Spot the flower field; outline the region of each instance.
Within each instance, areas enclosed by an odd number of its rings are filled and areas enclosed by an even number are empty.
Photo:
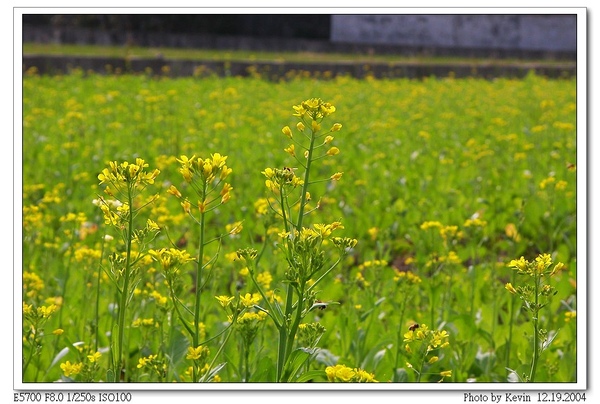
[[[523,79],[492,80],[443,78],[379,80],[344,77],[317,79],[301,75],[277,82],[254,78],[188,77],[73,74],[49,77],[29,72],[23,78],[22,235],[22,382],[356,382],[577,382],[576,79],[551,80],[531,74]]]

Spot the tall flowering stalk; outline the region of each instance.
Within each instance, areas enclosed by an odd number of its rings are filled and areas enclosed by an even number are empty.
[[[184,210],[199,227],[199,237],[197,245],[195,280],[195,297],[193,313],[193,322],[190,328],[184,320],[184,325],[192,337],[192,349],[200,349],[201,330],[200,325],[201,299],[203,288],[211,273],[205,274],[206,271],[216,258],[216,256],[205,262],[204,258],[206,246],[213,240],[206,240],[206,220],[207,214],[229,201],[233,187],[225,181],[232,171],[226,164],[227,157],[215,152],[210,157],[200,158],[194,155],[190,158],[182,154],[177,161],[180,165],[179,170],[193,196],[184,196],[175,186],[171,186],[168,192],[181,200],[181,205]],[[198,381],[200,377],[200,366],[193,366],[193,381]],[[241,224],[237,228],[229,232],[239,231]]]
[[[282,241],[279,245],[285,257],[287,268],[284,275],[284,281],[287,285],[284,297],[280,300],[268,297],[257,279],[257,251],[250,249],[238,251],[238,255],[248,263],[249,273],[253,283],[263,298],[266,308],[262,308],[274,322],[279,334],[277,362],[277,380],[281,382],[292,381],[295,377],[299,367],[290,364],[308,360],[309,356],[302,358],[303,353],[293,350],[294,342],[302,320],[316,305],[316,287],[337,265],[349,250],[356,245],[357,239],[333,237],[331,233],[344,227],[340,222],[324,224],[315,224],[306,228],[304,218],[312,211],[309,205],[311,201],[310,186],[318,182],[340,180],[342,172],[333,173],[328,179],[312,180],[313,165],[316,161],[337,155],[341,151],[330,143],[334,140],[332,133],[339,131],[343,125],[335,123],[328,129],[322,129],[323,120],[336,111],[334,106],[317,98],[311,98],[294,107],[294,116],[298,118],[296,126],[297,136],[288,125],[282,129],[282,133],[292,142],[285,150],[303,170],[302,177],[297,176],[295,167],[267,168],[261,173],[266,177],[265,184],[276,202],[269,204],[283,223],[283,230],[280,234]],[[327,259],[325,245],[330,242],[336,247],[339,253],[338,258],[333,262]]]
[[[397,270],[394,279],[396,289],[392,300],[392,304],[396,312],[400,313],[398,324],[404,324],[404,318],[407,306],[410,300],[414,297],[415,293],[422,281],[420,277],[414,274],[410,271],[401,271]],[[394,383],[399,381],[399,375],[397,371],[400,365],[401,349],[403,339],[403,329],[398,326],[396,337],[396,346],[394,372],[393,379]]]
[[[516,271],[517,275],[525,276],[526,281],[523,286],[514,286],[510,283],[505,284],[505,288],[511,293],[518,296],[523,302],[524,307],[531,317],[533,328],[533,351],[530,371],[526,380],[530,382],[534,382],[538,363],[541,352],[550,344],[546,330],[540,328],[539,319],[539,314],[541,309],[548,304],[550,300],[557,292],[555,288],[549,284],[549,279],[564,268],[564,264],[559,262],[552,267],[553,263],[550,254],[539,254],[534,261],[530,262],[523,257],[515,260],[511,260],[508,266]]]
[[[413,370],[417,376],[416,382],[420,382],[426,368],[430,367],[439,360],[439,351],[449,346],[449,335],[447,331],[443,330],[432,330],[425,324],[415,324],[410,326],[408,331],[404,335],[405,349],[406,353],[410,360],[406,362],[406,367]],[[437,381],[441,382],[446,378],[452,376],[452,370],[447,370],[437,373],[432,373],[442,377]]]
[[[135,285],[134,279],[138,274],[136,265],[142,257],[144,248],[149,239],[153,239],[159,231],[158,226],[152,220],[148,219],[144,228],[135,230],[134,222],[142,208],[155,200],[159,196],[155,196],[146,202],[139,202],[140,193],[149,185],[153,184],[160,171],[156,169],[152,171],[147,170],[148,165],[142,158],[136,158],[135,163],[112,161],[98,176],[101,185],[106,185],[104,192],[113,199],[100,198],[98,204],[103,213],[105,224],[112,226],[120,233],[124,248],[124,256],[115,252],[109,257],[110,269],[107,273],[116,286],[119,300],[117,325],[118,329],[117,343],[117,356],[113,358],[113,368],[116,380],[124,379],[124,372],[127,367],[128,354],[124,350],[125,340],[126,308],[131,299]],[[135,243],[136,251],[132,251]]]

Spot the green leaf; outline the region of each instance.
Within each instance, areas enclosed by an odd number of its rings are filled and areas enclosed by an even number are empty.
[[[284,370],[281,381],[284,382],[294,382],[301,369],[304,364],[310,357],[316,353],[317,348],[297,348],[290,356]]]
[[[106,373],[106,376],[107,382],[112,383],[116,382],[115,374],[113,370],[112,369],[108,369]]]
[[[267,356],[263,356],[258,363],[255,373],[252,376],[252,382],[273,382],[276,378],[275,369],[276,371],[276,366],[271,358]]]
[[[188,339],[178,330],[180,329],[174,329],[170,334],[170,336],[166,350],[165,354],[170,360],[173,365],[176,365],[183,357],[186,352],[189,345]]]
[[[301,383],[311,382],[315,381],[317,382],[327,380],[326,378],[326,374],[324,370],[312,370],[304,373],[296,380],[296,382]],[[320,380],[320,379],[324,379],[325,380]]]
[[[206,374],[199,380],[202,382],[208,382],[212,381],[219,371],[224,368],[227,364],[226,362],[218,364],[214,367]]]

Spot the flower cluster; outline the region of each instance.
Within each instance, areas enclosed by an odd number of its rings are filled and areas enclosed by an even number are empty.
[[[537,275],[546,276],[553,276],[565,268],[563,263],[559,262],[551,269],[549,268],[553,265],[551,254],[541,254],[536,257],[534,261],[530,262],[523,257],[511,260],[508,266],[517,271],[517,274],[533,276]]]
[[[565,265],[561,262],[556,263],[553,267],[552,257],[548,254],[539,254],[534,261],[529,261],[522,257],[510,261],[508,266],[517,272],[517,274],[527,276],[534,279],[532,284],[525,284],[521,286],[513,286],[510,282],[505,284],[505,289],[511,293],[519,296],[523,301],[527,309],[535,313],[547,304],[549,299],[557,293],[556,289],[548,283],[543,283],[565,269]],[[539,300],[544,297],[544,301]]]
[[[245,311],[244,313],[238,316],[235,325],[236,330],[239,332],[246,347],[250,346],[254,340],[257,334],[260,325],[263,323],[268,314],[263,311],[253,312],[255,311]]]
[[[308,347],[310,348],[315,347],[326,330],[324,326],[316,321],[311,323],[303,323],[299,325],[297,337],[299,345],[302,347]]]
[[[523,305],[526,313],[530,315],[533,328],[533,352],[531,368],[530,372],[526,379],[533,382],[535,379],[537,366],[539,361],[540,354],[549,346],[553,339],[545,329],[540,327],[540,310],[550,303],[551,298],[558,293],[555,287],[550,284],[550,279],[561,271],[565,269],[565,265],[561,261],[553,265],[552,255],[543,253],[537,256],[534,261],[529,261],[523,257],[511,260],[507,266],[511,268],[520,276],[525,279],[522,285],[514,286],[510,283],[505,284],[505,289],[512,294],[517,296],[523,301]]]
[[[405,350],[409,358],[412,358],[412,362],[407,362],[406,366],[416,372],[419,379],[424,373],[424,367],[433,365],[440,359],[438,351],[442,349],[446,348],[450,345],[448,332],[444,330],[432,330],[425,324],[421,324],[415,323],[409,327],[409,330],[404,334]],[[440,382],[446,377],[451,376],[451,371],[444,371],[439,374],[443,377]],[[418,370],[412,363],[420,364]]]
[[[192,183],[196,177],[202,178],[201,182],[207,183],[211,183],[217,178],[224,180],[233,170],[226,165],[227,156],[223,156],[219,153],[214,153],[208,158],[202,159],[194,155],[190,158],[184,155],[183,155],[177,160],[181,165],[179,171],[187,183]]]
[[[327,378],[329,382],[361,383],[369,383],[378,382],[375,378],[374,374],[368,372],[362,369],[358,368],[351,368],[347,366],[343,365],[327,366],[325,370]]]
[[[439,348],[445,348],[449,346],[448,340],[449,336],[448,332],[444,330],[430,330],[426,324],[422,324],[417,327],[415,325],[404,334],[404,342],[425,341],[427,344],[427,353]],[[410,351],[408,344],[407,345],[407,351]]]
[[[266,168],[262,173],[267,179],[265,181],[265,186],[269,189],[276,194],[280,194],[284,187],[290,187],[294,188],[298,186],[302,186],[304,183],[304,181],[295,175],[295,170],[289,167],[285,167],[281,169]]]
[[[227,156],[223,156],[218,153],[214,153],[208,158],[203,159],[195,156],[189,158],[183,154],[177,161],[181,164],[179,170],[185,181],[191,185],[201,199],[197,202],[197,207],[200,212],[204,213],[209,209],[209,205],[216,201],[220,201],[221,204],[228,202],[231,197],[231,192],[234,188],[228,183],[224,182],[218,196],[208,199],[209,195],[213,192],[216,187],[231,174],[232,170],[226,164]],[[183,197],[180,191],[172,184],[167,192],[181,199],[183,198],[181,205],[186,213],[191,213],[191,204],[188,199]]]
[[[149,166],[142,158],[136,158],[135,163],[130,163],[126,161],[119,163],[115,161],[111,161],[108,168],[104,168],[102,172],[97,176],[101,184],[105,184],[113,186],[117,189],[121,189],[126,185],[130,185],[139,188],[153,183],[160,172],[160,170],[156,169],[150,172],[144,170]],[[106,191],[110,196],[111,192],[107,187]]]
[[[163,248],[158,250],[148,250],[151,257],[162,266],[163,270],[168,271],[173,268],[177,268],[182,265],[189,262],[195,260],[185,251],[174,248]]]

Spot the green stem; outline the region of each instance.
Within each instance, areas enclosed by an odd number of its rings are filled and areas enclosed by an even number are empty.
[[[315,139],[316,139],[316,132],[311,130],[311,136],[310,145],[308,149],[308,153],[305,173],[300,205],[299,209],[298,218],[296,225],[297,232],[302,229],[302,225],[304,214],[305,206],[307,202],[306,197],[308,189],[310,172],[311,165]]]
[[[291,314],[293,302],[293,288],[291,284],[289,284],[287,289],[287,293],[284,317],[280,328],[279,329],[279,343],[278,348],[277,371],[277,380],[281,382],[280,378],[282,377],[284,365],[286,360],[287,345],[288,337],[287,339],[288,331],[289,319],[291,318]]]
[[[435,327],[435,299],[434,286],[432,283],[430,286],[430,305],[431,325],[433,327]],[[433,278],[432,280],[431,278],[430,282],[434,282]]]
[[[301,289],[298,292],[299,299],[297,304],[295,320],[290,329],[288,335],[288,339],[286,347],[286,357],[285,359],[286,363],[290,355],[292,350],[293,344],[302,316],[303,307],[304,299],[303,300],[304,292],[304,285],[301,285]]]
[[[97,353],[99,344],[99,311],[100,301],[99,303],[100,297],[100,285],[102,270],[102,261],[104,253],[105,241],[104,237],[102,238],[101,253],[100,262],[98,266],[97,279],[96,291],[95,312],[95,318],[94,322],[95,332],[95,347],[94,349]]]
[[[419,367],[419,371],[416,373],[418,374],[416,382],[420,382],[423,368],[426,357],[427,352],[426,351],[426,347],[422,345],[421,352],[425,351],[422,355],[421,363]]]
[[[535,298],[534,296],[535,301],[533,321],[534,332],[533,341],[533,355],[532,362],[529,379],[529,382],[534,382],[537,365],[539,357],[539,335],[538,331],[539,323],[538,325],[539,310],[538,301],[539,283],[540,277],[536,269],[535,282]]]
[[[287,336],[287,326],[285,323],[279,330],[278,356],[277,361],[277,375],[276,380],[279,382],[282,376],[283,371],[284,359],[286,350]]]
[[[180,320],[182,324],[189,333],[192,338],[193,338],[194,332],[185,320],[180,310],[179,309],[178,304],[181,304],[177,298],[174,290],[172,282],[169,281],[168,285],[171,298],[173,302],[173,307],[175,312],[177,316]]]
[[[514,316],[516,295],[511,294],[510,303],[509,326],[509,330],[507,346],[506,361],[506,367],[508,370],[510,363],[511,349],[512,345],[512,341],[514,321]],[[516,277],[516,273],[513,271],[511,283],[514,285]]]
[[[471,250],[471,254],[472,264],[470,276],[470,303],[469,315],[472,319],[475,305],[475,286],[476,270],[476,266],[478,262],[476,250],[472,246]]]
[[[403,336],[403,329],[401,328],[404,323],[404,317],[408,295],[409,294],[405,293],[405,298],[402,304],[402,308],[400,311],[400,315],[398,324],[396,344],[396,350],[394,370],[393,379],[394,382],[398,382],[398,375],[395,369],[398,369],[400,360],[400,353],[401,347],[400,347]]]
[[[244,382],[249,382],[250,375],[249,362],[249,358],[250,344],[245,342],[243,343],[244,355],[243,353],[244,359]]]
[[[33,344],[28,338],[28,342],[29,342],[31,348],[29,352],[29,355],[24,365],[23,366],[22,374],[24,378],[24,376],[26,371],[34,356],[35,350],[36,350],[35,347],[36,345],[34,340]]]
[[[116,379],[120,381],[122,373],[126,367],[126,360],[123,356],[123,349],[125,333],[124,334],[125,322],[125,309],[127,304],[129,289],[130,274],[131,270],[130,266],[131,258],[131,250],[133,227],[133,192],[132,185],[128,185],[128,200],[129,211],[128,218],[128,227],[126,240],[126,260],[124,274],[123,286],[121,292],[120,301],[118,311],[119,315],[118,324],[118,351],[117,362],[118,360]]]
[[[194,324],[193,347],[197,348],[199,344],[200,324],[200,308],[201,298],[202,276],[204,249],[205,227],[205,212],[201,212],[200,221],[200,233],[198,247],[197,265],[196,274],[195,297]],[[204,183],[202,195],[202,201],[204,204],[206,193],[206,183]],[[193,374],[194,381],[197,381],[199,375]],[[196,373],[196,369],[194,366],[194,373]]]

